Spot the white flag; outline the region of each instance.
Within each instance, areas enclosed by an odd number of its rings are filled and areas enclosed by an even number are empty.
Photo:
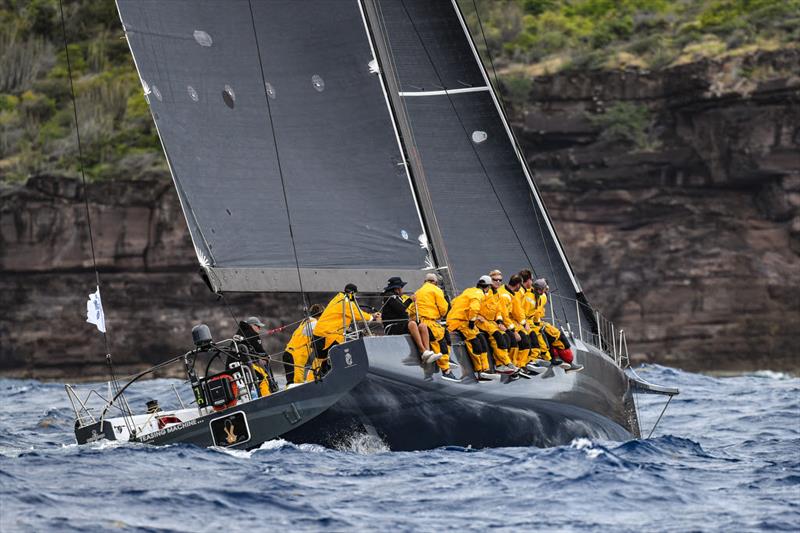
[[[96,292],[89,295],[89,299],[87,302],[87,322],[96,325],[99,331],[106,333],[104,314],[100,294],[100,290],[98,285]]]

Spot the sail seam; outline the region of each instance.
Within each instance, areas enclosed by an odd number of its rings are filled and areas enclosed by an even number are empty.
[[[459,94],[465,93],[484,92],[489,91],[491,87],[485,86],[481,86],[479,87],[475,87],[456,89],[450,89],[434,91],[404,91],[397,93],[401,96],[407,97],[426,96],[437,96]]]

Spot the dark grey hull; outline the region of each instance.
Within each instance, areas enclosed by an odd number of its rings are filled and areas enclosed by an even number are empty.
[[[289,432],[283,437],[294,442],[336,446],[348,442],[354,432],[363,432],[379,437],[393,450],[418,450],[450,445],[479,447],[518,446],[552,446],[567,443],[578,437],[627,440],[640,435],[629,378],[611,359],[579,341],[575,342],[576,359],[585,366],[585,371],[566,373],[558,367],[529,380],[521,379],[479,383],[472,380],[470,363],[461,346],[455,346],[453,351],[460,366],[453,369],[464,374],[461,384],[442,380],[432,365],[408,365],[416,352],[405,337],[368,337],[363,340],[370,360],[370,371],[366,378],[338,402],[310,423]]]
[[[295,428],[302,426],[339,401],[366,376],[369,364],[363,343],[349,343],[348,345],[335,347],[330,353],[332,369],[321,381],[309,383],[210,414],[154,432],[131,439],[133,441],[159,445],[183,443],[206,447],[215,446],[248,449],[260,446],[263,442],[274,439]],[[105,421],[75,428],[78,445],[101,439],[117,440],[111,422]]]

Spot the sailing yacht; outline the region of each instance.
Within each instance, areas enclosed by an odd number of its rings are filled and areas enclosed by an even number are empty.
[[[363,353],[368,370],[361,381],[320,413],[297,412],[283,438],[331,445],[355,431],[375,435],[397,451],[445,446],[557,445],[582,436],[624,440],[641,435],[633,392],[678,393],[627,376],[623,335],[590,306],[559,239],[456,0],[172,0],[116,0],[120,17],[163,147],[198,258],[210,288],[216,293],[247,292],[337,293],[348,283],[356,283],[363,293],[378,293],[389,277],[398,276],[418,287],[427,271],[441,274],[446,292],[453,297],[493,267],[511,273],[527,267],[552,286],[548,320],[564,330],[584,371],[567,373],[557,366],[528,380],[476,381],[463,345],[454,338],[453,359],[460,382],[443,381],[435,366],[415,362],[416,350],[407,336],[380,336],[356,323],[345,343],[331,349],[334,372],[346,353]]]

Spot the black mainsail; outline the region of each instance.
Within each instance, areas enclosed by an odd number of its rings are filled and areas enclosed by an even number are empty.
[[[358,3],[352,0],[327,0],[250,2],[246,0],[160,1],[118,0],[119,12],[170,167],[199,259],[217,291],[335,291],[351,280],[368,290],[378,290],[392,274],[416,281],[426,266],[427,252],[418,241],[423,232],[402,153],[375,68]]]

